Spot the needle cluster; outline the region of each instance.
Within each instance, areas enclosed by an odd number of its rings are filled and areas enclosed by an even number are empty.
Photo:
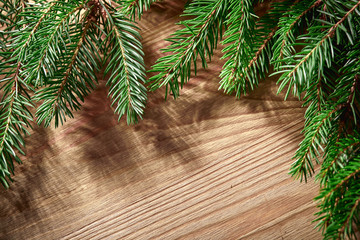
[[[1,95],[0,114],[0,182],[8,189],[15,162],[21,163],[19,155],[24,154],[24,140],[33,121],[48,127],[53,122],[57,126],[73,115],[74,111],[79,110],[84,99],[97,86],[97,77],[101,73],[108,76],[109,96],[119,119],[125,115],[128,123],[135,123],[142,117],[147,97],[147,90],[156,90],[162,87],[176,99],[180,94],[180,89],[196,74],[199,63],[205,69],[218,45],[223,45],[223,57],[226,61],[219,76],[219,89],[239,97],[248,93],[258,86],[259,81],[269,75],[269,69],[275,69],[273,74],[278,75],[278,92],[285,91],[285,99],[291,94],[302,100],[306,109],[305,117],[304,138],[295,154],[290,174],[294,177],[305,181],[315,173],[320,186],[320,192],[316,199],[319,209],[317,221],[325,239],[336,239],[355,238],[360,226],[360,41],[360,0],[286,0],[280,1],[232,0],[190,0],[184,9],[184,20],[178,23],[182,27],[168,39],[170,45],[162,50],[165,54],[150,69],[156,74],[147,79],[139,30],[135,22],[157,0],[64,0],[60,1],[40,0],[2,0],[0,4],[0,91]],[[265,14],[255,15],[257,7],[264,4],[270,6]],[[320,165],[319,170],[315,171],[315,164]]]

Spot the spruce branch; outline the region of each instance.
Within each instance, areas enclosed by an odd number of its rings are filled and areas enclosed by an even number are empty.
[[[0,169],[0,178],[3,185],[8,189],[8,179],[11,180],[10,173],[14,174],[14,168],[13,161],[21,163],[18,153],[24,154],[22,148],[24,145],[23,135],[29,134],[26,128],[31,126],[32,116],[29,109],[33,105],[27,90],[31,89],[25,82],[26,75],[22,70],[28,59],[28,46],[34,39],[35,33],[46,16],[52,9],[56,3],[50,3],[41,8],[34,8],[37,12],[39,9],[41,14],[32,17],[37,20],[30,22],[28,26],[22,30],[22,36],[18,38],[19,32],[15,30],[10,33],[5,33],[9,36],[6,41],[12,41],[11,46],[15,50],[11,52],[3,52],[0,57],[4,60],[0,65],[1,72],[0,75],[4,77],[0,82],[2,83],[1,89],[3,92],[3,96],[1,100],[0,117],[0,126],[1,132],[0,137],[0,156],[1,160]],[[8,12],[8,18],[12,18],[12,13]],[[19,26],[23,22],[20,21]],[[8,8],[12,11],[14,9]],[[17,154],[14,149],[18,151]]]
[[[65,54],[60,59],[61,62],[51,78],[51,87],[41,89],[36,92],[35,99],[43,102],[38,108],[36,113],[38,125],[44,122],[45,127],[49,126],[53,117],[55,120],[55,127],[57,127],[59,123],[63,124],[66,120],[66,116],[73,117],[71,110],[76,110],[80,109],[80,104],[78,100],[84,101],[84,97],[88,94],[90,88],[94,87],[93,81],[96,79],[93,72],[95,61],[91,61],[93,53],[88,50],[86,38],[87,33],[94,20],[94,12],[89,10],[80,17],[79,11],[77,14],[84,26],[84,27],[79,26],[79,24],[71,24],[65,27],[64,29],[69,37]]]
[[[360,1],[359,1],[351,7],[341,19],[334,24],[328,22],[322,21],[322,29],[328,27],[328,31],[318,31],[319,29],[316,25],[308,30],[310,32],[299,39],[310,40],[311,43],[304,48],[301,52],[283,59],[283,61],[288,63],[279,67],[278,73],[282,73],[278,81],[280,84],[278,92],[282,91],[287,85],[289,86],[285,97],[286,99],[293,87],[293,94],[299,96],[304,90],[304,85],[309,84],[307,79],[311,78],[315,71],[321,74],[324,66],[330,68],[334,57],[334,47],[331,39],[335,34],[339,28],[345,28],[342,24],[353,12],[357,12],[356,9],[360,5]],[[324,25],[325,22],[328,25]]]
[[[334,176],[332,180],[325,184],[324,188],[322,188],[320,194],[316,199],[318,201],[320,210],[317,215],[321,216],[316,220],[319,221],[318,225],[323,231],[324,237],[325,239],[336,238],[343,239],[347,237],[351,239],[355,236],[355,232],[352,226],[359,226],[359,210],[360,210],[359,206],[360,192],[358,191],[360,186],[359,180],[360,166],[360,160],[358,152],[357,155],[344,167],[339,169],[338,173]]]
[[[333,81],[332,77],[339,73],[331,69],[326,69],[323,76],[317,77],[319,76],[313,76],[313,78],[309,79],[310,85],[306,88],[306,92],[304,98],[305,101],[302,107],[306,107],[305,119],[307,121],[311,119],[319,113],[325,106],[330,93],[334,91]]]
[[[305,114],[304,138],[295,154],[290,173],[301,181],[314,174],[315,163],[321,163],[321,168],[316,176],[321,188],[318,198],[318,227],[323,230],[324,239],[354,237],[360,225],[360,157],[359,121],[360,113],[360,0],[339,1],[335,0],[298,0],[272,1],[264,15],[255,16],[254,10],[262,1],[238,0],[194,0],[186,4],[183,16],[187,19],[178,23],[183,27],[168,38],[170,45],[162,51],[168,55],[158,60],[150,71],[158,73],[147,81],[152,91],[166,85],[166,95],[171,92],[175,98],[179,96],[180,88],[189,81],[193,70],[195,75],[199,61],[205,69],[221,39],[224,46],[223,57],[226,61],[220,75],[220,88],[227,93],[236,92],[237,98],[258,86],[259,80],[265,77],[271,64],[279,76],[279,92],[286,88],[285,100],[291,92],[304,100]],[[33,120],[30,110],[33,106],[33,100],[42,102],[36,112],[37,122],[47,127],[55,117],[55,126],[72,116],[74,110],[78,110],[85,98],[95,87],[98,73],[104,71],[111,100],[119,119],[126,114],[129,125],[142,117],[146,103],[145,70],[140,32],[135,22],[157,0],[87,0],[47,1],[3,0],[0,10],[0,90],[3,97],[0,104],[0,180],[5,187],[9,187],[9,182],[14,171],[14,162],[21,162],[19,156],[23,153],[24,139]],[[35,96],[30,99],[31,91],[35,91]]]
[[[360,140],[356,137],[352,136],[348,136],[348,137],[337,139],[336,143],[330,143],[325,152],[322,167],[320,171],[317,176],[317,178],[322,186],[325,186],[339,170],[356,156],[355,154],[360,151]]]
[[[107,85],[111,86],[109,93],[113,101],[112,105],[117,104],[115,112],[119,114],[119,119],[126,113],[128,123],[136,123],[142,116],[147,97],[146,94],[146,89],[143,84],[145,81],[145,69],[142,49],[142,45],[140,41],[141,37],[137,30],[136,26],[127,19],[123,14],[118,12],[110,14],[106,6],[102,4],[107,17],[104,21],[105,27],[105,32],[108,36],[106,44],[110,49],[106,59],[110,60],[105,70],[105,74],[111,71],[112,73],[108,80]]]
[[[0,12],[0,24],[1,28],[0,32],[3,34],[11,29],[13,29],[16,22],[17,23],[21,18],[21,17],[20,13],[24,11],[26,6],[26,2],[23,0],[3,0]]]
[[[55,6],[56,2],[52,2],[50,5],[44,12],[36,24],[31,32],[29,37],[23,46],[19,50],[23,49],[23,48],[27,47],[31,39],[34,34],[38,29],[40,25],[45,18],[46,15],[51,11],[54,6]]]
[[[360,59],[347,58],[346,61],[340,71],[343,75],[339,80],[333,93],[329,97],[336,99],[338,99],[339,104],[342,104],[345,109],[346,107],[346,117],[345,114],[342,120],[351,126],[353,125],[356,126],[360,117],[360,113],[359,109],[360,103],[360,88],[359,90],[360,82]],[[358,44],[353,47],[356,49],[360,44]],[[355,50],[357,52],[360,50]]]
[[[348,215],[345,222],[343,224],[340,230],[339,229],[338,237],[342,239],[345,234],[346,231],[346,235],[350,236],[352,235],[350,231],[347,231],[347,228],[351,227],[349,225],[349,223],[352,224],[351,221],[351,220],[354,216],[355,212],[359,209],[358,208],[360,201],[360,196],[355,202]]]
[[[136,16],[137,15],[140,21],[142,14],[149,9],[151,4],[158,1],[159,0],[126,0],[124,1],[118,1],[121,7],[124,14],[130,16],[131,20],[135,20]]]
[[[345,188],[343,187],[353,178],[360,173],[360,168],[357,168],[354,172],[353,169],[350,169],[349,174],[347,175],[343,178],[341,178],[341,180],[334,188],[330,189],[323,198],[324,199],[329,198],[331,194],[341,188]]]
[[[253,12],[252,2],[245,0],[232,0],[230,3],[230,12],[226,22],[229,26],[224,35],[227,37],[223,42],[224,45],[230,44],[223,49],[224,55],[222,58],[229,58],[225,64],[220,75],[221,80],[219,89],[224,89],[225,93],[230,93],[236,91],[239,96],[237,89],[243,89],[245,93],[247,82],[253,90],[254,86],[250,76],[244,81],[237,83],[238,80],[243,78],[247,73],[247,70],[251,64],[252,53],[254,48],[254,40],[255,36],[254,32],[255,28],[255,18],[257,17]]]
[[[57,10],[56,19],[52,18],[47,29],[48,31],[42,33],[39,37],[39,43],[42,47],[39,49],[34,51],[34,56],[42,56],[38,58],[33,57],[38,61],[34,61],[29,65],[28,70],[29,73],[27,82],[30,83],[31,82],[35,87],[40,86],[47,84],[46,79],[56,71],[56,66],[55,61],[59,60],[62,54],[62,50],[60,49],[66,48],[66,45],[61,45],[60,42],[64,42],[62,34],[63,28],[67,26],[73,19],[73,14],[83,9],[85,7],[82,5],[72,5],[68,4],[62,8]]]
[[[318,149],[322,149],[322,146],[326,143],[330,133],[330,129],[332,129],[334,124],[333,120],[339,115],[338,108],[330,108],[322,111],[309,122],[306,125],[303,132],[305,136],[294,156],[295,162],[292,164],[290,172],[291,175],[296,178],[300,178],[300,181],[304,180],[307,181],[307,175],[311,176],[314,171],[313,159],[315,159],[316,163],[320,163],[318,157],[320,154]]]
[[[252,8],[251,3],[237,0],[232,6],[228,23],[229,27],[225,35],[230,35],[224,40],[223,44],[230,44],[224,50],[225,53],[223,58],[229,58],[225,64],[221,73],[220,89],[224,89],[225,93],[230,93],[236,90],[236,96],[240,97],[241,93],[246,94],[248,88],[252,90],[258,85],[259,78],[263,78],[266,76],[272,55],[271,48],[274,41],[274,35],[278,27],[276,22],[288,7],[291,1],[287,1],[272,4],[271,9],[263,16],[259,20],[255,22],[255,16],[252,12]],[[241,15],[241,12],[245,12],[247,15]],[[237,9],[237,5],[244,6]],[[246,6],[251,8],[251,9],[242,8]]]
[[[248,65],[245,69],[245,72],[248,68],[249,70],[257,61],[260,57],[265,48],[269,45],[274,36],[275,33],[277,29],[277,27],[273,28],[275,29],[270,30],[272,31],[267,35],[267,37],[264,41],[262,45],[258,49],[255,54],[255,55],[251,60]]]
[[[228,0],[195,0],[188,5],[184,12],[184,16],[191,16],[195,18],[189,20],[185,20],[179,23],[185,27],[175,32],[168,41],[173,42],[170,46],[163,50],[163,52],[170,52],[171,55],[160,58],[152,68],[151,72],[157,72],[159,73],[149,79],[151,90],[155,90],[163,86],[167,88],[166,95],[170,90],[174,97],[178,97],[180,88],[190,79],[191,69],[192,63],[196,76],[197,64],[196,66],[197,57],[199,54],[203,67],[207,66],[206,57],[211,57],[219,39],[221,39],[228,4]],[[178,79],[180,77],[180,83]]]
[[[345,75],[339,82],[335,88],[334,93],[326,97],[329,99],[339,99],[333,103],[323,99],[318,105],[322,105],[325,110],[321,111],[316,111],[316,106],[312,105],[309,105],[306,113],[306,119],[304,131],[305,137],[296,153],[294,157],[296,160],[292,166],[290,172],[294,177],[307,180],[307,175],[311,176],[314,171],[312,159],[315,159],[316,163],[320,163],[318,156],[320,156],[319,149],[323,150],[323,146],[327,146],[329,150],[325,152],[325,161],[328,161],[328,152],[332,153],[337,147],[339,139],[342,124],[341,119],[351,119],[345,115],[348,111],[351,105],[349,105],[354,103],[353,99],[354,93],[351,89],[355,89],[353,83],[351,84],[345,83],[349,76]],[[330,111],[331,108],[328,107],[325,102],[331,106],[337,106]],[[351,123],[346,123],[347,127],[351,126]],[[331,138],[337,139],[334,142]],[[347,69],[347,64],[346,66],[342,69]],[[335,130],[335,126],[340,126]],[[328,112],[329,113],[324,115],[324,112]],[[357,82],[357,78],[355,77],[355,82]],[[323,163],[323,167],[327,164]],[[305,103],[306,105],[309,100]]]
[[[11,180],[10,173],[14,174],[14,169],[13,160],[21,164],[21,161],[14,149],[16,149],[20,154],[24,154],[22,148],[24,145],[23,135],[29,134],[26,128],[31,126],[32,116],[29,110],[29,107],[33,107],[30,97],[26,92],[20,79],[18,78],[20,65],[19,64],[16,70],[15,77],[13,77],[2,87],[4,92],[3,98],[1,99],[0,120],[0,128],[1,132],[0,137],[0,179],[4,187],[9,188],[8,179]]]
[[[36,112],[37,122],[49,126],[51,121],[55,117],[55,126],[66,121],[66,116],[72,117],[72,111],[80,108],[80,101],[84,101],[84,97],[95,87],[94,83],[96,79],[95,72],[100,70],[100,63],[104,61],[98,52],[110,49],[102,46],[101,38],[105,33],[105,38],[121,36],[121,51],[127,62],[115,63],[118,69],[113,69],[112,76],[118,76],[120,68],[126,65],[127,75],[133,78],[126,91],[122,89],[112,81],[112,94],[115,102],[118,96],[125,92],[131,100],[131,105],[121,106],[122,102],[119,100],[117,111],[122,115],[124,111],[128,111],[128,122],[135,122],[138,116],[142,114],[146,99],[146,90],[143,85],[145,72],[139,34],[132,27],[131,23],[124,20],[122,14],[110,6],[111,13],[105,11],[105,6],[102,1],[80,1],[70,0],[66,2],[54,1],[49,2],[40,0],[33,3],[26,3],[22,1],[7,2],[0,14],[0,18],[7,28],[0,35],[2,41],[0,55],[2,61],[0,65],[2,78],[0,82],[3,95],[0,111],[0,175],[1,183],[6,187],[14,168],[13,161],[21,162],[17,152],[24,154],[21,148],[24,146],[23,135],[28,134],[26,127],[31,126],[32,116],[28,108],[33,106],[28,90],[33,91],[33,87],[38,88],[33,99],[42,102]],[[100,25],[100,15],[105,19],[114,18],[116,29],[107,34]],[[106,56],[112,57],[115,55],[102,52]]]
[[[279,21],[279,27],[276,33],[277,40],[274,44],[273,49],[274,55],[272,60],[276,68],[278,68],[278,62],[285,57],[288,57],[295,53],[295,50],[293,46],[295,42],[295,30],[301,29],[301,23],[304,17],[309,13],[313,11],[321,4],[323,3],[323,0],[319,0],[315,1],[295,1],[293,5],[291,6],[291,10],[284,15],[286,16],[281,17]],[[300,27],[294,27],[298,25]]]

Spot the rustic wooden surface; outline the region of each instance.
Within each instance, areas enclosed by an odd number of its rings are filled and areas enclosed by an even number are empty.
[[[107,89],[102,80],[98,89],[86,99],[83,109],[75,114],[75,119],[68,121],[65,126],[54,129],[35,128],[32,136],[27,139],[27,155],[22,166],[16,166],[16,176],[10,190],[0,190],[0,239],[313,239],[321,239],[320,233],[313,229],[315,225],[311,222],[317,209],[312,200],[317,194],[317,185],[312,182],[305,184],[292,180],[287,173],[292,161],[291,157],[300,141],[304,110],[295,98],[284,102],[282,96],[276,96],[276,85],[273,78],[262,82],[259,89],[239,100],[218,91],[218,76],[222,63],[217,54],[207,71],[201,70],[184,89],[180,99],[164,101],[162,91],[150,94],[144,120],[136,126],[126,126],[125,121],[118,123],[107,98]],[[164,39],[175,29],[184,1],[167,1],[153,7],[140,23],[143,33],[147,65],[151,65],[159,55],[159,48],[164,47]]]

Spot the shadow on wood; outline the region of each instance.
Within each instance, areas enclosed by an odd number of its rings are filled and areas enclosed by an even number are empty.
[[[259,88],[238,100],[217,90],[222,63],[219,59],[221,52],[217,51],[207,70],[201,70],[184,88],[179,99],[164,101],[163,89],[150,94],[143,121],[137,125],[127,126],[123,119],[119,124],[110,106],[105,81],[101,80],[97,89],[86,99],[82,110],[75,113],[76,117],[57,129],[35,128],[31,137],[27,138],[27,155],[22,166],[16,166],[15,182],[8,191],[0,190],[0,239],[7,239],[321,239],[312,222],[316,208],[312,200],[317,195],[318,187],[314,183],[302,184],[294,180],[287,174],[294,153],[301,138],[304,110],[296,99],[283,102],[283,96],[276,96],[275,78],[262,82]],[[143,30],[146,63],[150,66],[160,54],[159,49],[165,46],[164,38],[174,31],[185,1],[164,1],[150,10],[139,24]]]

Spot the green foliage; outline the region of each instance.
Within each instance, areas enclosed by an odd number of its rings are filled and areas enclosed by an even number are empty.
[[[136,16],[136,14],[140,20],[142,15],[142,14],[149,9],[151,4],[157,1],[158,0],[117,0],[114,2],[116,2],[120,5],[119,10],[125,14],[131,17],[131,19],[135,20]]]
[[[323,230],[325,239],[331,239],[336,237],[343,238],[356,239],[355,231],[357,231],[360,223],[360,211],[359,207],[360,201],[360,183],[359,179],[360,175],[360,152],[359,141],[360,143],[359,133],[356,133],[356,136],[350,136],[342,139],[337,144],[337,146],[333,146],[329,154],[337,153],[338,154],[332,157],[331,163],[325,162],[323,168],[318,175],[328,180],[322,182],[322,188],[319,196],[315,198],[318,202],[321,210],[316,214],[320,216],[316,221],[319,221],[318,226]]]
[[[128,123],[136,122],[138,118],[142,116],[145,105],[146,97],[146,89],[142,84],[145,80],[145,70],[143,58],[142,46],[140,40],[140,35],[133,23],[127,21],[123,14],[117,12],[111,15],[110,13],[106,12],[104,23],[104,33],[107,37],[107,41],[104,41],[104,52],[108,53],[104,61],[108,63],[104,74],[111,72],[111,75],[108,80],[107,84],[111,86],[109,93],[113,101],[112,105],[117,104],[115,112],[119,114],[119,118],[126,113],[127,117]]]
[[[223,45],[223,58],[227,60],[220,75],[220,88],[227,93],[235,92],[237,97],[255,88],[261,78],[265,77],[269,67],[273,65],[275,74],[279,74],[279,92],[286,89],[285,99],[291,93],[303,100],[306,108],[304,133],[305,137],[294,156],[295,160],[290,170],[290,174],[305,181],[315,172],[315,164],[322,164],[322,169],[316,177],[322,186],[319,198],[319,228],[323,230],[325,238],[341,238],[353,236],[355,230],[359,228],[359,188],[358,174],[360,170],[357,162],[359,150],[358,146],[360,89],[360,64],[359,60],[360,52],[359,38],[360,26],[360,1],[311,0],[275,2],[264,16],[255,16],[254,12],[255,2],[245,0],[229,0],[221,11],[222,15],[218,31],[214,30],[206,31],[209,14],[217,13],[219,1],[207,1],[207,6],[202,6],[206,2],[193,0],[187,11],[199,8],[199,14],[192,19],[180,23],[183,27],[170,39],[171,45],[162,51],[170,54],[161,58],[153,68],[157,75],[149,79],[153,90],[165,85],[172,92],[174,97],[178,97],[180,87],[190,79],[191,70],[194,69],[196,74],[196,56],[200,56],[201,63],[205,67],[217,45],[197,45],[197,38],[203,29],[208,35],[202,37],[202,41],[221,39],[220,30],[225,29]],[[335,187],[340,183],[344,185],[340,187]],[[345,193],[344,189],[351,189]],[[331,207],[334,202],[339,203]]]
[[[219,43],[223,45],[223,58],[227,60],[219,76],[220,88],[239,97],[256,88],[259,81],[267,76],[269,68],[273,68],[278,76],[279,92],[285,90],[285,98],[292,94],[302,100],[306,109],[305,117],[304,138],[295,154],[290,174],[305,181],[316,172],[315,164],[322,164],[315,178],[321,186],[320,194],[316,199],[319,209],[317,221],[325,239],[355,238],[355,232],[359,230],[360,190],[360,126],[360,0],[339,1],[335,0],[268,1],[270,8],[257,17],[254,10],[264,1],[236,0],[194,0],[187,3],[183,16],[187,19],[178,23],[182,27],[168,39],[170,45],[161,51],[167,54],[158,60],[151,70],[155,75],[147,80],[150,91],[166,86],[166,94],[171,93],[175,98],[179,96],[180,90],[196,73],[199,60],[205,69]],[[109,95],[120,119],[125,114],[128,123],[133,123],[142,117],[146,102],[146,76],[140,35],[135,23],[155,0],[84,0],[48,1],[2,0],[0,14],[0,70],[0,84],[2,96],[0,108],[0,180],[7,189],[14,170],[14,162],[21,162],[18,154],[23,154],[24,138],[33,120],[31,112],[35,102],[39,102],[36,112],[36,122],[48,127],[54,118],[55,126],[63,123],[74,111],[79,109],[86,96],[96,87],[97,77],[103,70],[108,77]]]
[[[58,6],[60,11],[50,15],[38,26],[45,31],[36,31],[33,38],[38,39],[33,45],[34,47],[43,46],[41,49],[32,51],[34,54],[28,64],[29,68],[28,80],[36,86],[46,86],[36,91],[34,100],[43,102],[37,109],[36,115],[38,124],[44,123],[45,127],[49,126],[52,119],[55,119],[55,126],[66,121],[66,116],[73,117],[72,110],[80,110],[80,101],[84,102],[84,98],[94,87],[94,82],[96,79],[94,72],[99,69],[98,64],[96,60],[97,48],[93,45],[91,36],[96,36],[96,33],[90,33],[93,22],[91,19],[91,11],[87,11],[84,15],[80,13],[81,8],[74,1],[71,5],[70,1],[65,7]],[[51,24],[52,28],[48,28],[42,27]],[[40,60],[37,56],[43,56]],[[95,39],[95,43],[100,42]]]
[[[150,89],[155,90],[165,85],[167,89],[166,93],[171,92],[175,98],[179,95],[179,91],[190,78],[191,74],[191,67],[193,66],[196,76],[197,64],[197,58],[199,55],[204,69],[206,66],[207,57],[211,58],[214,49],[216,48],[218,41],[221,37],[224,26],[224,22],[226,18],[226,11],[228,7],[228,0],[195,0],[190,3],[184,12],[183,16],[194,17],[189,20],[185,20],[179,23],[184,26],[181,30],[176,31],[168,41],[172,44],[162,51],[173,53],[169,56],[161,57],[153,67],[151,71],[159,73],[148,80],[151,82]]]
[[[69,0],[65,1],[51,1],[39,0],[30,2],[22,0],[16,1],[2,1],[0,16],[2,30],[0,35],[1,39],[0,52],[1,86],[2,96],[0,112],[0,180],[5,187],[9,187],[9,181],[14,169],[13,161],[21,162],[18,155],[23,153],[24,135],[28,134],[27,128],[31,126],[33,119],[30,108],[34,107],[34,102],[40,103],[36,110],[36,122],[48,127],[54,119],[55,127],[65,122],[67,117],[73,117],[73,111],[79,110],[84,99],[96,86],[97,76],[104,66],[106,73],[111,72],[108,83],[111,87],[110,94],[113,102],[116,106],[115,111],[120,117],[126,115],[128,123],[135,123],[142,114],[146,99],[146,88],[142,85],[145,81],[145,70],[140,36],[135,23],[129,19],[127,12],[133,14],[136,8],[139,13],[148,7],[151,1],[127,1],[128,5],[125,12],[122,5],[115,6],[108,1]]]
[[[237,90],[241,89],[245,90],[247,84],[253,89],[256,84],[254,81],[257,81],[257,77],[247,76],[249,67],[253,57],[253,53],[256,48],[254,45],[255,41],[255,31],[256,29],[255,16],[253,8],[252,1],[246,1],[232,0],[230,4],[231,11],[228,15],[227,23],[229,26],[224,35],[227,37],[222,43],[227,46],[223,49],[224,54],[223,58],[228,59],[224,66],[222,73],[220,74],[221,80],[220,88],[224,88],[226,92],[230,93],[234,91],[239,95]]]
[[[2,94],[0,109],[0,180],[4,187],[9,187],[7,179],[10,179],[11,173],[14,174],[14,161],[21,163],[17,150],[20,154],[24,154],[23,150],[21,149],[24,145],[23,135],[29,134],[26,128],[30,126],[30,122],[33,120],[32,115],[29,109],[33,105],[27,91],[31,88],[26,82],[26,77],[22,72],[22,63],[27,59],[29,52],[27,47],[32,37],[29,33],[19,36],[18,34],[13,42],[9,41],[10,37],[8,32],[12,31],[19,18],[17,8],[21,7],[20,2],[15,2],[14,5],[10,2],[5,2],[3,8],[1,16],[2,22],[2,27],[6,29],[1,33],[1,42],[4,43],[1,48],[0,56],[2,60],[0,64],[1,74],[0,87]],[[33,23],[30,27],[36,27]],[[10,51],[15,48],[17,51]]]

